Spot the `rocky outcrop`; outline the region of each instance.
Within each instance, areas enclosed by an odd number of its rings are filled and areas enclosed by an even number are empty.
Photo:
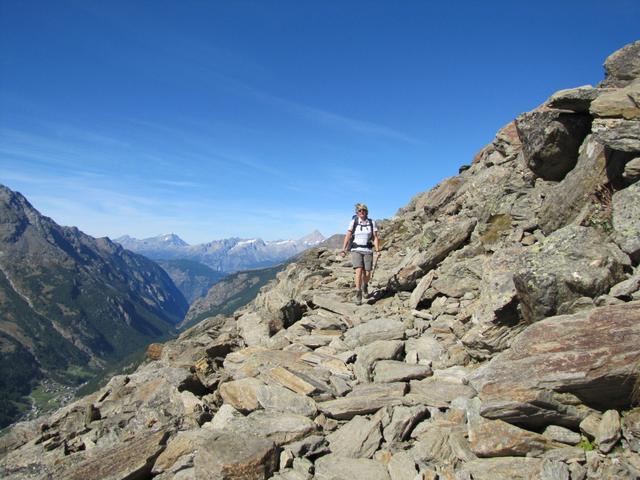
[[[140,478],[407,479],[564,479],[607,478],[636,479],[640,474],[640,415],[637,410],[640,356],[640,289],[637,247],[636,182],[621,174],[640,151],[619,150],[607,120],[629,121],[627,111],[607,107],[609,118],[602,117],[605,100],[590,109],[599,97],[629,86],[640,42],[608,59],[608,77],[601,86],[566,90],[553,96],[546,105],[506,125],[460,174],[417,196],[392,219],[379,222],[385,246],[376,268],[370,295],[362,306],[352,304],[352,267],[330,247],[309,250],[281,272],[252,302],[230,316],[208,318],[154,352],[153,358],[129,376],[114,377],[106,387],[42,421],[17,426],[0,441],[5,451],[0,473],[5,478],[46,478],[55,464],[60,475],[130,439],[156,438],[131,462]]]

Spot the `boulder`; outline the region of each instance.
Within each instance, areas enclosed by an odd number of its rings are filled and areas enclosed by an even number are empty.
[[[640,355],[640,343],[636,340],[640,334],[640,302],[631,302],[621,305],[607,306],[571,315],[547,318],[530,326],[514,340],[510,349],[497,355],[494,359],[471,375],[470,382],[476,388],[482,401],[481,414],[486,417],[534,427],[555,424],[575,428],[586,416],[589,410],[581,410],[575,400],[565,395],[572,394],[586,405],[603,410],[623,407],[629,404],[632,388],[638,377],[637,359]],[[554,392],[566,392],[561,395]]]
[[[352,418],[357,415],[364,415],[376,412],[381,408],[388,406],[392,406],[401,404],[406,390],[406,384],[402,383],[394,384],[381,384],[377,385],[375,390],[355,390],[345,397],[318,403],[318,409],[327,416],[333,418],[341,420],[347,420]]]
[[[593,121],[592,130],[595,139],[600,143],[613,150],[635,154],[640,153],[640,120],[628,120],[616,118],[598,118]]]
[[[624,180],[629,184],[631,184],[640,181],[640,157],[635,157],[627,162],[624,167],[623,173],[621,175]]]
[[[475,396],[476,392],[471,386],[443,379],[435,378],[429,378],[422,380],[414,380],[410,382],[410,391],[407,395],[407,400],[419,405],[424,405],[441,408],[448,408],[453,400],[460,397],[469,398]]]
[[[590,104],[590,113],[597,117],[606,117],[623,118],[629,120],[640,119],[640,81],[636,80],[626,87],[603,92]]]
[[[640,183],[636,182],[630,186],[620,191],[614,193],[612,200],[612,222],[614,231],[613,238],[623,251],[629,255],[636,264],[640,261]]]
[[[546,180],[559,181],[575,166],[578,156],[578,150],[591,127],[591,117],[585,114],[569,113],[564,111],[539,109],[535,111],[523,114],[516,119],[516,126],[523,145],[524,158],[529,169],[538,176]]]
[[[344,336],[344,341],[349,347],[354,348],[359,346],[371,344],[376,341],[393,340],[400,340],[404,338],[405,330],[404,324],[400,321],[381,318],[363,323],[347,331]]]
[[[526,251],[520,259],[522,267],[513,277],[524,317],[527,322],[533,322],[555,314],[561,306],[583,296],[595,297],[607,292],[611,287],[625,278],[625,269],[630,266],[629,258],[599,230],[578,226],[569,226],[554,232],[539,244]]]
[[[264,383],[254,378],[246,378],[228,382],[221,384],[219,390],[220,395],[225,403],[230,405],[235,409],[244,413],[248,413],[260,407],[257,397],[258,390],[265,385]]]
[[[421,365],[411,365],[401,361],[387,360],[381,360],[376,363],[374,370],[374,382],[379,383],[386,383],[421,379],[429,376],[433,373],[429,366]]]
[[[570,110],[577,113],[587,113],[592,102],[594,100],[598,97],[598,90],[590,85],[586,85],[584,86],[561,90],[553,94],[548,101],[548,106],[557,109]]]
[[[386,466],[377,461],[368,459],[342,457],[335,454],[330,454],[319,458],[315,463],[315,480],[353,480],[359,478],[370,480],[390,480]]]
[[[375,417],[370,420],[362,416],[356,416],[344,425],[334,432],[327,436],[331,452],[342,457],[361,458],[371,458],[378,448],[382,440],[381,424],[380,419]]]
[[[521,457],[501,457],[499,458],[479,459],[465,463],[460,469],[460,475],[467,475],[469,476],[460,478],[471,478],[474,480],[529,480],[538,478],[542,467],[542,460],[537,458]]]
[[[406,440],[415,426],[421,421],[429,415],[428,407],[419,405],[414,407],[400,406],[394,407],[389,424],[384,427],[383,434],[385,441],[389,444]]]
[[[168,470],[186,456],[193,456],[194,478],[247,479],[269,479],[276,469],[278,460],[278,450],[272,441],[249,434],[239,436],[231,433],[202,430],[194,430],[180,433],[169,445],[153,466],[153,473],[158,474]],[[103,478],[86,476],[82,478]]]
[[[549,190],[543,201],[539,216],[539,224],[545,234],[549,234],[556,230],[569,224],[577,217],[588,203],[592,194],[597,192],[600,187],[608,182],[606,169],[607,159],[605,148],[589,136],[581,148],[576,166],[568,173],[563,180]]]
[[[468,240],[477,223],[476,218],[461,218],[447,219],[434,227],[432,232],[428,232],[426,238],[433,239],[428,245],[424,245],[423,249],[417,254],[406,258],[388,283],[388,288],[393,291],[412,291],[416,286],[418,280],[436,266],[451,252],[463,246]]]
[[[609,453],[620,439],[621,437],[621,422],[619,413],[615,410],[608,410],[603,415],[598,427],[595,440],[598,446],[599,451],[603,453]]]
[[[640,76],[640,41],[636,41],[627,45],[610,55],[606,60],[604,64],[606,78],[602,83],[603,86],[610,87],[624,87],[632,81]]]

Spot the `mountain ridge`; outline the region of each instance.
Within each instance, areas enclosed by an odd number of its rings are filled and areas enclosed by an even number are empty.
[[[325,237],[316,230],[296,240],[283,240],[265,241],[259,238],[245,239],[234,237],[212,241],[195,245],[189,245],[174,234],[166,234],[139,240],[129,236],[123,236],[113,240],[126,248],[155,260],[170,260],[185,259],[199,262],[217,271],[228,273],[239,271],[272,266],[294,256],[302,251],[323,241]]]

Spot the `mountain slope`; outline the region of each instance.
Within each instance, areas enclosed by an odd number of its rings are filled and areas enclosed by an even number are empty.
[[[371,287],[373,294],[364,305],[353,304],[353,268],[335,249],[319,247],[303,253],[249,304],[228,317],[209,318],[149,352],[149,361],[130,375],[113,377],[107,387],[38,422],[20,424],[0,440],[0,448],[7,452],[0,466],[2,478],[151,478],[370,479],[391,480],[421,478],[514,480],[555,478],[635,480],[640,477],[640,411],[636,408],[640,383],[640,107],[633,100],[640,92],[640,41],[606,59],[606,84],[558,92],[540,107],[509,122],[460,174],[417,196],[392,219],[378,222],[384,245]]]
[[[187,310],[186,301],[165,272],[150,260],[127,251],[106,239],[94,239],[74,228],[62,227],[37,212],[22,195],[0,185],[0,282],[1,312],[0,333],[2,364],[20,360],[20,369],[26,373],[20,388],[22,393],[30,389],[38,378],[49,376],[63,383],[78,382],[75,372],[85,370],[85,376],[92,370],[99,369],[107,362],[121,357],[172,331]],[[9,390],[12,385],[2,385]]]
[[[156,261],[168,274],[176,286],[182,293],[189,304],[191,304],[197,299],[203,297],[212,286],[224,278],[226,274],[213,270],[209,267],[201,263],[184,259],[178,259],[176,260],[158,260]]]

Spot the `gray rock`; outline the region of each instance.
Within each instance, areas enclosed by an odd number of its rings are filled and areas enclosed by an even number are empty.
[[[546,180],[559,181],[575,166],[578,155],[578,149],[589,132],[591,123],[591,117],[585,114],[571,113],[555,110],[539,110],[521,115],[516,120],[516,126],[523,145],[523,151],[527,166],[538,176]]]
[[[308,417],[316,416],[317,410],[314,400],[304,395],[297,394],[286,388],[276,385],[264,385],[258,388],[256,395],[258,403],[266,410],[270,410],[278,412],[282,412],[291,413]]]
[[[592,412],[583,419],[579,424],[580,430],[585,436],[591,439],[595,439],[598,433],[599,426],[602,418],[601,414],[596,412]]]
[[[387,360],[381,360],[376,363],[374,370],[374,382],[379,383],[384,383],[404,381],[426,378],[432,374],[432,370],[429,366],[419,365],[411,365],[401,361]]]
[[[240,437],[247,435],[253,435],[270,440],[280,445],[296,441],[312,433],[316,430],[316,426],[313,421],[301,415],[259,410],[253,412],[245,417],[235,417],[231,419],[227,426],[227,431],[232,432]]]
[[[564,447],[550,450],[544,453],[541,458],[546,459],[553,461],[563,462],[568,464],[577,463],[585,463],[586,459],[585,450],[579,447]]]
[[[220,386],[219,392],[224,402],[230,405],[237,410],[246,413],[248,413],[260,407],[257,397],[257,393],[260,388],[264,386],[264,383],[254,378],[246,378],[224,383]]]
[[[631,450],[637,453],[640,453],[640,408],[634,408],[634,409],[624,414],[623,425],[623,435],[625,439],[629,444]]]
[[[389,444],[406,440],[415,426],[421,421],[429,415],[428,407],[422,406],[409,407],[405,406],[398,406],[393,408],[393,410],[390,423],[384,428],[383,433],[385,441]]]
[[[421,467],[435,464],[456,465],[459,461],[449,441],[451,433],[451,429],[434,426],[421,434],[418,441],[411,448],[410,452],[417,464]]]
[[[620,87],[624,86],[640,76],[640,41],[636,41],[627,45],[610,55],[606,60],[604,65],[606,77],[603,86]]]
[[[355,390],[345,397],[318,403],[318,409],[327,416],[337,419],[350,419],[357,415],[364,415],[378,411],[381,407],[397,405],[401,404],[406,388],[406,384],[377,384],[375,390]]]
[[[318,480],[353,480],[357,478],[365,478],[368,480],[390,480],[386,467],[377,461],[366,459],[358,459],[342,457],[335,454],[331,454],[319,458],[315,463],[315,478]]]
[[[542,480],[570,480],[571,478],[569,467],[565,464],[561,462],[555,461],[548,459],[543,460],[543,461],[539,479]]]
[[[513,277],[525,320],[530,323],[555,314],[563,303],[567,303],[586,295],[593,298],[608,291],[609,288],[625,278],[625,270],[630,264],[628,257],[615,244],[608,242],[604,234],[594,229],[577,226],[569,226],[554,232],[543,241],[540,246],[524,253],[521,259],[523,266]],[[580,245],[580,249],[576,251],[576,245]]]
[[[380,420],[375,418],[370,420],[361,416],[356,416],[347,423],[334,432],[327,436],[331,452],[343,457],[360,458],[371,458],[379,446],[382,440],[382,436]]]
[[[592,101],[596,99],[598,95],[598,90],[590,85],[574,88],[561,90],[553,94],[548,101],[548,105],[552,108],[570,110],[579,113],[585,113],[589,112],[589,108]]]
[[[354,367],[354,372],[359,381],[367,382],[371,380],[371,376],[375,363],[380,360],[390,360],[398,358],[404,350],[404,342],[397,340],[389,341],[377,341],[363,347],[356,348],[357,358]]]
[[[596,140],[611,149],[623,152],[634,153],[640,152],[640,120],[609,119],[611,118],[602,119],[598,118],[593,121],[592,130],[594,136]]]
[[[451,252],[463,246],[468,240],[478,221],[474,218],[456,218],[447,220],[437,225],[430,237],[434,238],[433,242],[425,246],[425,250],[407,258],[399,267],[387,287],[393,291],[409,291],[414,289],[419,279],[431,270]]]
[[[461,473],[470,475],[473,480],[530,480],[538,477],[542,467],[542,460],[536,458],[508,457],[498,458],[480,459],[465,463],[460,469]]]
[[[596,437],[595,439],[599,450],[604,453],[609,453],[620,439],[621,437],[621,425],[619,413],[615,410],[607,410],[603,415],[597,431]]]
[[[417,470],[413,459],[406,451],[400,451],[393,454],[390,461],[387,466],[389,474],[391,480],[397,480],[414,479],[417,473]]]
[[[588,203],[592,195],[596,193],[600,187],[608,182],[606,171],[607,157],[604,147],[589,136],[581,148],[575,168],[568,172],[564,179],[549,190],[543,201],[539,214],[541,228],[547,235],[560,228],[567,225],[576,219]]]
[[[380,318],[363,323],[347,331],[344,336],[344,341],[349,347],[353,348],[358,346],[367,345],[380,340],[396,340],[404,338],[405,328],[402,322],[395,320]]]
[[[635,81],[626,87],[609,91],[603,91],[591,104],[590,109],[590,113],[597,117],[621,117],[628,120],[640,118],[640,108],[636,100],[640,97],[640,81]]]
[[[614,193],[612,200],[613,209],[612,216],[612,222],[614,230],[613,238],[623,251],[629,255],[636,264],[640,259],[640,183],[637,182],[622,190]]]
[[[510,349],[498,355],[489,363],[471,375],[470,382],[476,388],[483,403],[482,412],[484,417],[497,418],[523,425],[542,426],[552,424],[574,427],[587,416],[588,410],[581,410],[553,392],[561,391],[574,394],[587,404],[607,408],[618,408],[626,404],[638,373],[631,359],[640,355],[640,347],[634,339],[640,334],[640,302],[631,302],[621,305],[603,307],[584,313],[546,319],[530,326],[514,340]],[[620,378],[626,378],[626,382],[620,382]]]
[[[449,407],[452,401],[459,397],[471,398],[476,395],[476,392],[471,386],[436,378],[429,378],[422,380],[415,380],[410,382],[410,392],[407,396],[408,400],[424,405],[441,408]]]
[[[581,438],[580,434],[566,428],[555,425],[550,425],[544,430],[543,435],[548,438],[554,441],[570,445],[576,445],[580,442]]]
[[[640,157],[636,157],[628,161],[625,165],[624,170],[622,174],[622,178],[629,184],[637,182],[640,178]]]
[[[187,441],[173,446],[174,451],[166,457],[195,452],[194,456],[195,478],[269,478],[276,468],[278,460],[278,452],[273,442],[249,434],[240,436],[225,433],[209,432],[206,434],[188,437]],[[169,454],[169,448],[165,453]]]

